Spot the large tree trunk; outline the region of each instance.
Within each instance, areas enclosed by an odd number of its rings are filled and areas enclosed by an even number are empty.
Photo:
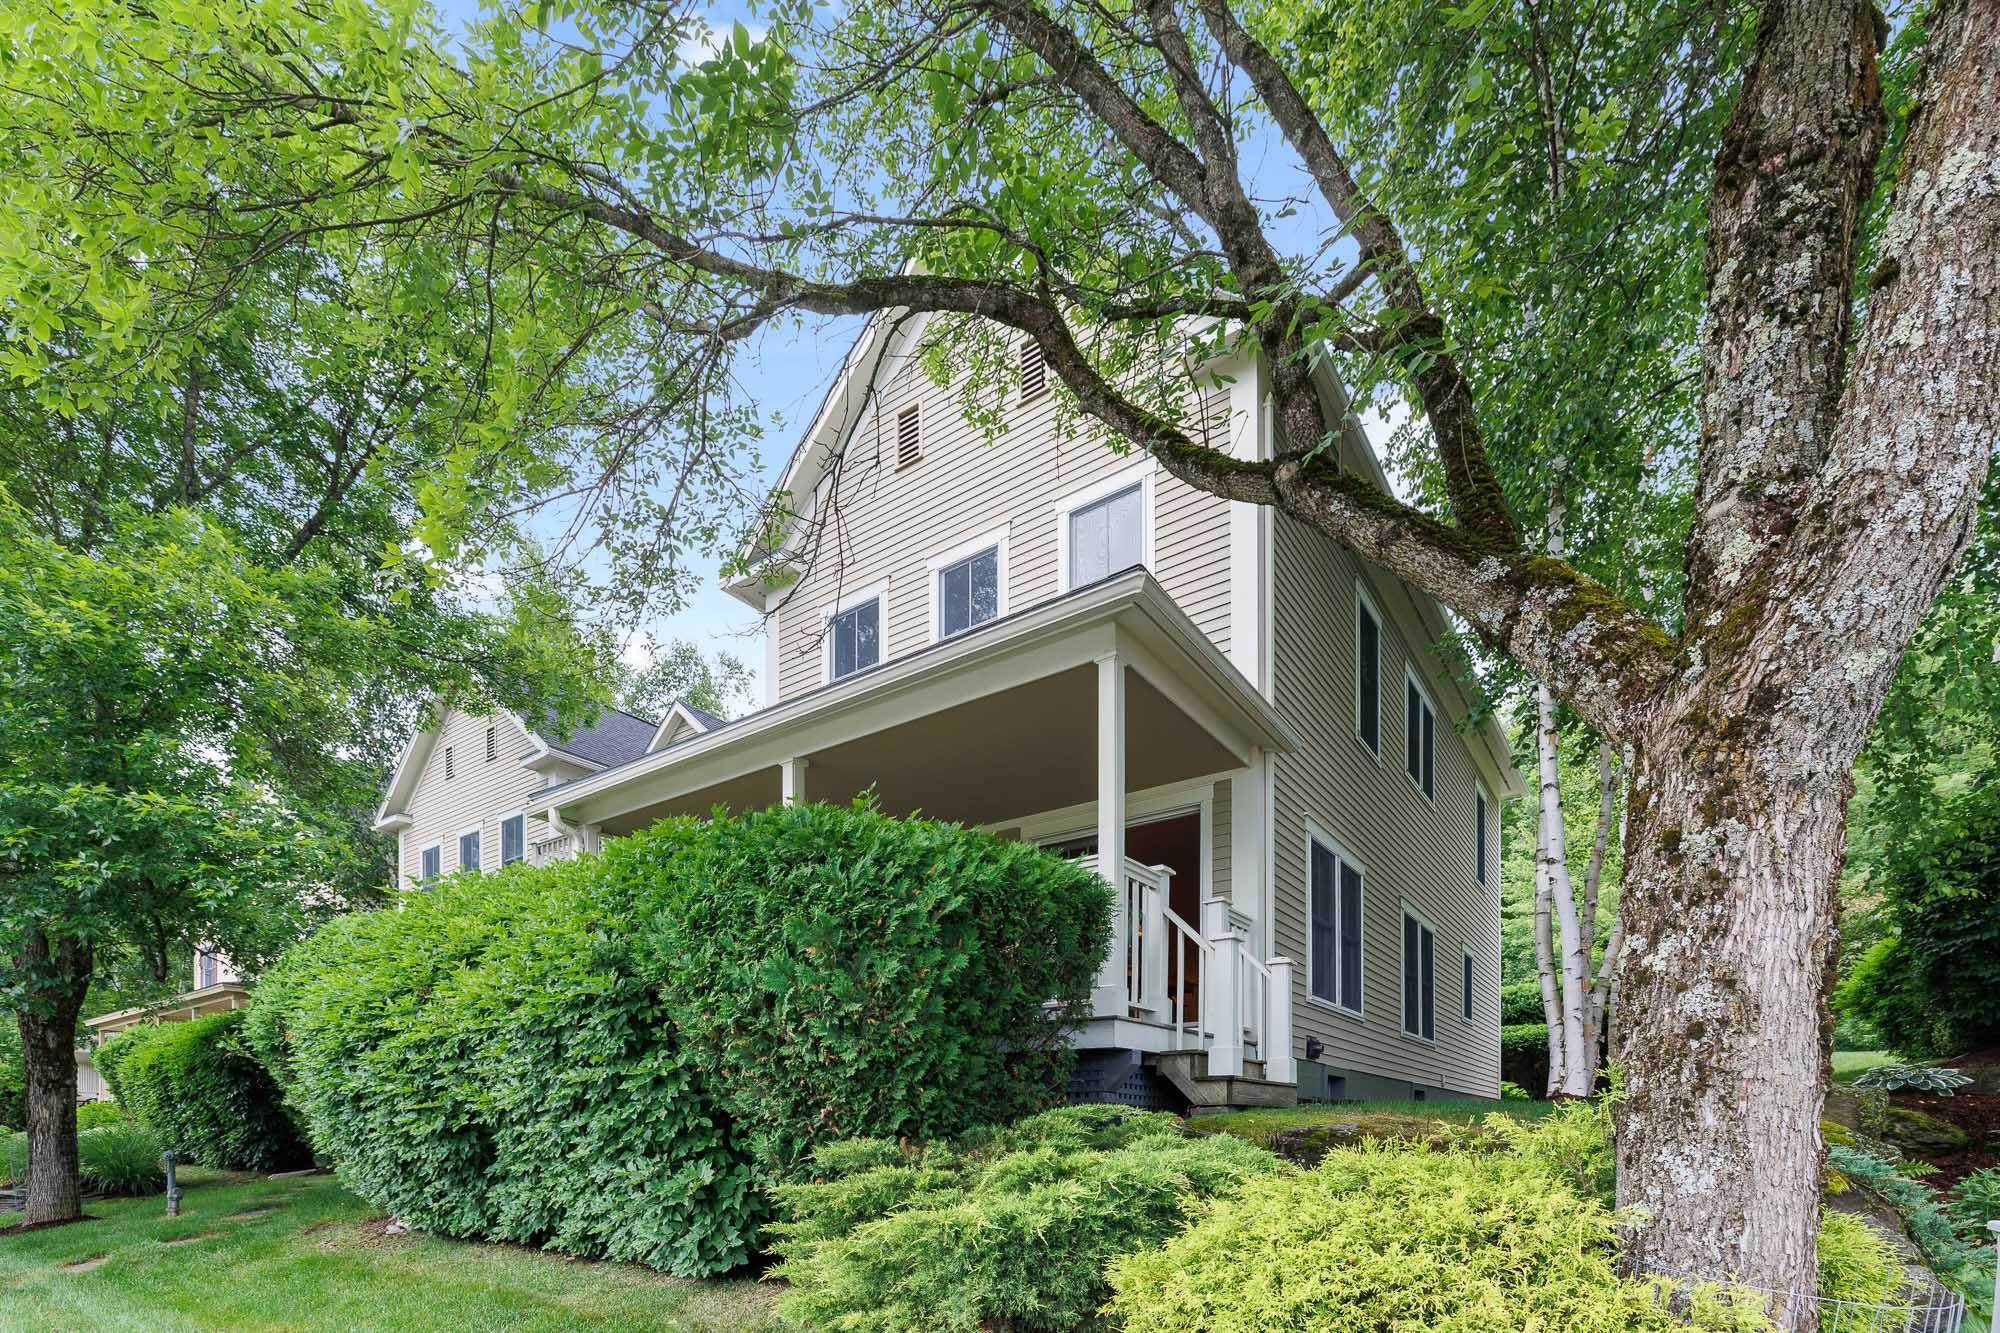
[[[47,979],[31,987],[17,1021],[24,1051],[28,1153],[27,1195],[23,1222],[29,1225],[74,1220],[81,1215],[76,1109],[77,1101],[76,1026],[86,999],[90,977],[90,951],[68,943],[51,952],[40,935],[31,940],[23,972]]]
[[[1845,765],[1820,763],[1797,726],[1766,727],[1760,743],[1735,749],[1716,733],[1718,716],[1697,708],[1664,724],[1638,745],[1622,909],[1628,945],[1618,993],[1627,1096],[1618,1108],[1619,1204],[1648,1210],[1629,1255],[1639,1267],[1713,1279],[1733,1277],[1783,1294],[1812,1292],[1822,1149],[1818,1129],[1825,1089],[1826,1010],[1822,998],[1832,954],[1831,903],[1844,852]]]

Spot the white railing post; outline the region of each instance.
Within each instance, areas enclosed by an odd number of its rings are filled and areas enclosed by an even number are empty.
[[[1243,1072],[1242,977],[1241,941],[1231,930],[1226,899],[1208,898],[1202,904],[1202,933],[1212,947],[1203,960],[1212,973],[1203,981],[1203,1027],[1214,1034],[1208,1050],[1207,1072],[1210,1077],[1239,1077]]]
[[[1264,1007],[1266,1025],[1260,1041],[1260,1053],[1265,1063],[1265,1077],[1275,1082],[1288,1083],[1297,1081],[1292,1046],[1292,980],[1294,964],[1288,958],[1277,957],[1269,960],[1267,966],[1269,974]]]
[[[1165,868],[1149,868],[1140,872],[1148,887],[1142,896],[1146,908],[1143,939],[1144,992],[1140,1003],[1155,1020],[1167,1020],[1171,1009],[1167,971],[1168,938],[1167,913],[1171,872],[1155,873]]]

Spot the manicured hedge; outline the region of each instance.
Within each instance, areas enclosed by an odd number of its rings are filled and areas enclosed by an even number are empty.
[[[1501,988],[1501,1022],[1503,1026],[1545,1023],[1545,1013],[1539,983],[1534,981],[1517,981],[1504,984]]]
[[[1070,863],[978,833],[854,809],[793,808],[735,819],[670,822],[559,866],[453,878],[407,899],[402,909],[341,917],[288,956],[260,982],[247,1033],[305,1119],[313,1141],[358,1193],[419,1228],[638,1261],[685,1276],[727,1271],[752,1257],[768,1208],[761,1185],[828,1132],[898,1134],[932,1123],[953,1125],[1036,1103],[1054,1094],[1064,1061],[1042,999],[1068,1013],[1082,999],[1107,929],[1109,890]]]
[[[1060,1033],[1082,1016],[1109,930],[1110,895],[1096,875],[1032,847],[929,821],[892,819],[866,807],[794,806],[709,823],[663,826],[656,835],[614,843],[603,858],[607,874],[660,896],[644,944],[691,1056],[734,1119],[749,1131],[760,1160],[784,1173],[820,1143],[858,1135],[943,1139],[1042,1109],[1059,1096],[1073,1055]]]
[[[242,1010],[181,1022],[141,1026],[115,1037],[94,1053],[93,1060],[118,1102],[186,1163],[242,1171],[282,1171],[310,1165],[311,1151],[270,1076],[241,1042]]]
[[[1549,1037],[1547,1025],[1539,1019],[1533,1022],[1503,1026],[1501,1030],[1501,1070],[1503,1078],[1518,1085],[1536,1098],[1544,1097],[1547,1088],[1549,1057]]]

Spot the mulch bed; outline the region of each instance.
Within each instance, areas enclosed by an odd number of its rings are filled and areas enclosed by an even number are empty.
[[[1925,1183],[1941,1191],[1949,1190],[1961,1179],[1977,1170],[2000,1165],[2000,1094],[1962,1091],[1950,1097],[1904,1092],[1893,1093],[1891,1100],[1894,1104],[1913,1108],[1953,1124],[1970,1135],[1972,1144],[1956,1152],[1927,1155],[1922,1159],[1940,1168],[1936,1174],[1925,1177]]]

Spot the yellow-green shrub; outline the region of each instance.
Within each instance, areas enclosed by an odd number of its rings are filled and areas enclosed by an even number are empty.
[[[1335,1151],[1314,1171],[1255,1177],[1233,1195],[1201,1205],[1193,1225],[1159,1249],[1130,1254],[1111,1264],[1113,1295],[1107,1309],[1131,1333],[1154,1330],[1248,1333],[1274,1328],[1361,1333],[1490,1333],[1494,1330],[1538,1328],[1578,1333],[1618,1333],[1653,1329],[1760,1330],[1769,1327],[1754,1303],[1702,1291],[1686,1313],[1672,1311],[1652,1284],[1622,1278],[1616,1270],[1616,1215],[1593,1198],[1581,1197],[1561,1172],[1522,1154],[1419,1150],[1397,1145],[1364,1145]]]
[[[1857,1215],[1827,1210],[1822,1214],[1818,1242],[1818,1294],[1824,1298],[1832,1298],[1867,1306],[1890,1305],[1904,1295],[1908,1284],[1901,1259],[1893,1242]]]

